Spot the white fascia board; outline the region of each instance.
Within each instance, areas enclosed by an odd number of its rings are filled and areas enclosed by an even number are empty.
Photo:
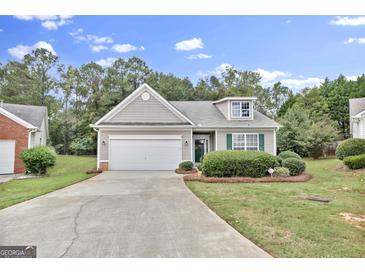
[[[357,114],[351,117],[354,118],[360,118],[365,114],[365,110],[362,111]]]
[[[143,84],[128,96],[121,102],[109,112],[96,122],[95,125],[99,125],[102,121],[106,121],[110,119],[116,115],[116,113],[124,108],[136,98],[139,94],[140,93],[146,89],[152,93],[161,103],[175,114],[192,125],[194,125],[194,123],[188,118],[179,111],[157,92],[151,87],[147,84]]]
[[[222,102],[229,100],[257,100],[257,97],[225,97],[219,100],[211,102],[214,104]]]
[[[139,139],[140,140],[154,139],[158,140],[173,139],[177,139],[181,140],[183,136],[179,135],[109,135],[109,140],[115,139],[128,140],[132,139],[133,140]]]
[[[2,114],[12,120],[16,122],[24,127],[28,129],[38,129],[38,128],[31,124],[27,122],[13,114],[1,107],[0,108],[0,114]]]

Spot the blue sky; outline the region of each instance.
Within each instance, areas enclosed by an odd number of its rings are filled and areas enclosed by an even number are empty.
[[[149,66],[155,70],[173,73],[181,77],[188,76],[194,83],[201,77],[219,72],[221,68],[231,64],[240,69],[259,71],[262,75],[264,86],[279,80],[296,90],[308,85],[318,84],[324,77],[335,78],[341,73],[349,77],[354,77],[365,72],[365,17],[329,16],[75,16],[71,17],[65,16],[38,17],[30,16],[15,17],[11,16],[0,16],[0,62],[4,63],[10,60],[16,60],[33,48],[44,47],[52,50],[59,56],[62,63],[78,65],[93,61],[106,65],[115,58],[137,56],[146,61]]]

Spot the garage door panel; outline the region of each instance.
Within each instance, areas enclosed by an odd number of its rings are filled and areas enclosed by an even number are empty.
[[[110,170],[174,170],[181,161],[181,155],[182,151],[181,146],[181,139],[111,139],[110,142],[110,163],[109,161]]]
[[[11,174],[14,172],[15,152],[15,140],[0,140],[0,174]]]

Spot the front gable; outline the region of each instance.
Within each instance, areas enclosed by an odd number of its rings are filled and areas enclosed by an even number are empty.
[[[96,123],[95,125],[139,125],[193,125],[193,123],[150,87],[146,84],[144,84],[125,99]]]

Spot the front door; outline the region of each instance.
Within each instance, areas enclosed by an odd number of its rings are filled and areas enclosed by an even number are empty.
[[[196,163],[200,163],[202,160],[203,156],[209,152],[210,150],[210,135],[206,134],[195,134],[193,140],[194,138],[194,159]]]

